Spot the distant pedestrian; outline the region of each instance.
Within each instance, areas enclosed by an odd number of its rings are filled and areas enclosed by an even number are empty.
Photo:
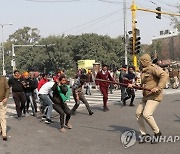
[[[109,111],[109,108],[107,107],[108,95],[108,89],[110,84],[108,82],[104,82],[96,80],[96,85],[98,85],[102,94],[103,94],[103,110],[104,112]],[[97,79],[101,79],[109,81],[110,79],[110,81],[114,81],[107,69],[108,66],[104,64],[103,66],[102,64],[102,70],[97,73],[96,77]]]
[[[86,75],[86,90],[85,94],[87,95],[91,95],[91,88],[93,80],[92,75],[92,74],[91,70],[88,70],[88,73]]]
[[[125,76],[124,82],[128,84],[130,83],[131,84],[136,84],[137,77],[136,76],[134,72],[135,70],[134,66],[129,66],[128,68],[128,72]],[[123,101],[124,107],[126,105],[126,101],[131,98],[130,102],[130,106],[134,106],[134,102],[133,104],[135,96],[135,92],[134,88],[126,88],[127,95],[124,99]]]
[[[84,94],[82,90],[82,86],[85,84],[86,80],[86,71],[87,70],[83,69],[81,70],[81,74],[76,80],[72,87],[72,91],[75,102],[75,104],[73,108],[72,109],[72,114],[74,114],[76,110],[79,106],[80,105],[80,101],[82,101],[85,105],[89,113],[89,115],[92,115],[93,113],[93,111],[92,111],[90,106],[84,95]]]
[[[18,70],[16,70],[15,69],[14,74],[9,80],[8,83],[11,88],[12,86],[12,93],[13,97],[16,107],[17,114],[18,118],[21,118],[22,116],[22,110],[25,115],[26,110],[25,112],[25,107],[26,97],[24,91],[24,87],[23,83],[24,85],[23,79],[20,74]]]
[[[120,83],[124,83],[125,76],[127,71],[127,65],[123,65],[121,71],[120,70],[119,81]],[[124,86],[120,86],[121,94],[121,101],[123,104],[124,106],[125,104],[124,99],[125,99],[127,95],[126,91],[126,87]]]

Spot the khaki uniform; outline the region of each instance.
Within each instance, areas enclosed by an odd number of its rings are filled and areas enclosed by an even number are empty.
[[[2,102],[5,98],[9,98],[9,87],[7,81],[7,79],[5,77],[1,76],[0,77],[0,128],[2,132],[2,136],[6,136],[6,114],[7,106],[7,102]]]
[[[171,69],[169,73],[170,81],[171,85],[173,89],[174,89],[178,88],[179,84],[178,74],[178,70],[175,70],[173,67],[172,70]]]
[[[149,55],[145,54],[140,59],[141,62],[143,66],[143,69],[141,77],[141,82],[142,86],[149,89],[158,88],[158,91],[154,93],[144,90],[143,93],[143,97],[142,101],[138,106],[136,112],[137,121],[138,121],[140,127],[140,131],[143,136],[144,134],[145,136],[146,132],[144,121],[144,118],[154,132],[154,133],[158,133],[159,131],[159,129],[154,119],[153,114],[160,101],[162,100],[162,91],[166,84],[168,77],[167,73],[160,68],[160,67],[156,65],[151,63],[151,59]]]

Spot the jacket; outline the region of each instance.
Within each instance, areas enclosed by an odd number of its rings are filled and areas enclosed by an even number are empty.
[[[142,87],[150,89],[157,88],[158,88],[158,91],[155,93],[153,93],[149,91],[143,90],[143,100],[145,101],[149,100],[162,101],[162,92],[164,87],[165,87],[167,79],[168,79],[168,75],[167,74],[163,69],[156,65],[151,63],[151,59],[149,55],[148,54],[144,54],[144,55],[140,57],[140,61],[142,66],[143,66],[142,74],[141,75]]]
[[[105,74],[104,75],[102,71],[99,71],[96,76],[97,79],[101,79],[106,80],[114,81],[109,72],[107,70]],[[109,87],[110,83],[106,82],[104,82],[96,80],[96,85],[99,85],[101,87]]]
[[[7,80],[4,76],[0,76],[0,102],[3,101],[4,98],[9,98],[9,91],[10,93],[9,86]]]

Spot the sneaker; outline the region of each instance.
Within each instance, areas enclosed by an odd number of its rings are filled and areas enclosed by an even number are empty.
[[[46,118],[46,116],[44,116],[43,115],[42,120],[45,120]]]
[[[61,127],[59,131],[63,133],[66,133],[66,129],[63,127],[62,129]]]
[[[31,113],[31,116],[36,116],[36,114],[35,113]]]
[[[91,111],[90,110],[89,115],[93,115],[94,113],[95,112]]]
[[[72,129],[72,125],[68,123],[64,126],[68,129]]]
[[[3,137],[3,141],[7,141],[7,136],[3,136],[2,139]]]
[[[155,144],[159,142],[160,135],[161,137],[162,135],[160,131],[157,133],[156,132],[152,138],[151,143],[151,144]]]
[[[48,124],[52,123],[51,119],[47,119],[46,118],[45,123]]]

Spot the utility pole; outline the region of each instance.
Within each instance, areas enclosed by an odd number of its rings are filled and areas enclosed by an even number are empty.
[[[129,64],[128,63],[127,52],[127,13],[126,0],[123,0],[123,7],[124,21],[124,44],[125,58],[125,65]]]
[[[2,46],[1,44],[2,48],[2,57],[3,55],[2,60],[2,75],[6,75],[5,64],[5,59],[4,55],[5,57],[4,48],[4,44],[3,31],[4,26],[8,25],[12,25],[12,23],[7,23],[9,24],[0,24],[0,25],[2,29]]]

